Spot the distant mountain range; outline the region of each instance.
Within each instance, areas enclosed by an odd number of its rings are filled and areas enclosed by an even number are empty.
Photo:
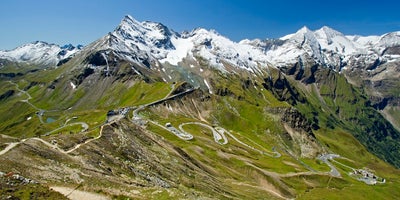
[[[24,62],[34,64],[39,64],[47,66],[55,66],[61,60],[71,57],[75,53],[83,48],[83,46],[79,45],[76,47],[70,44],[62,46],[61,47],[57,45],[44,42],[40,41],[35,41],[37,42],[30,43],[16,48],[12,50],[6,51],[0,51],[0,58],[18,62]]]
[[[377,62],[381,64],[395,61],[400,57],[397,49],[400,44],[400,31],[385,34],[381,36],[347,36],[326,26],[313,32],[305,26],[296,32],[277,39],[267,39],[243,40],[238,43],[232,41],[213,30],[209,31],[199,28],[189,32],[177,33],[160,23],[146,21],[140,23],[130,16],[126,16],[118,27],[108,35],[101,39],[110,41],[102,48],[110,48],[125,54],[138,54],[160,60],[161,64],[167,62],[175,65],[187,56],[199,55],[208,59],[212,66],[224,70],[221,61],[226,61],[244,68],[257,68],[258,64],[270,64],[278,67],[295,63],[302,59],[311,59],[318,63],[339,71],[343,68],[351,68],[352,64],[367,56],[362,62],[368,65],[372,65]],[[0,51],[0,58],[9,59],[17,61],[36,63],[55,64],[60,60],[67,58],[83,48],[81,44],[77,47],[66,45],[62,47],[44,42],[35,42],[7,51]],[[125,56],[127,60],[135,58]]]

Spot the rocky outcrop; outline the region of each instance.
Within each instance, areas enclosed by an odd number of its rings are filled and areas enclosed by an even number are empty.
[[[292,108],[288,108],[290,109],[286,109],[283,115],[281,120],[282,122],[287,124],[292,128],[297,131],[304,131],[308,133],[311,137],[315,138],[315,136],[312,131],[312,127],[311,123],[307,120],[305,116],[298,111],[299,110]]]
[[[292,105],[296,105],[298,102],[303,103],[306,101],[304,97],[298,92],[296,88],[292,86],[287,78],[279,71],[277,77],[270,76],[270,77],[264,79],[264,83],[262,83],[263,87],[268,90],[272,92],[277,99],[281,101],[286,101]]]
[[[321,152],[321,148],[317,141],[315,136],[312,131],[312,126],[305,117],[305,116],[301,114],[298,110],[291,108],[285,110],[282,116],[281,121],[287,133],[282,136],[286,138],[286,145],[289,147],[292,154],[295,154],[300,157],[305,157],[312,158],[316,156]]]
[[[85,78],[86,78],[92,74],[94,73],[94,69],[90,68],[84,68],[80,74],[76,77],[74,81],[76,84],[77,85],[81,84]]]
[[[8,98],[12,96],[15,92],[14,90],[9,90],[4,93],[0,95],[0,101]]]
[[[382,54],[383,55],[400,55],[400,47],[399,45],[397,46],[389,47],[384,50]]]
[[[54,191],[49,188],[42,185],[35,181],[28,178],[22,176],[13,172],[4,173],[0,171],[0,199],[58,199],[62,200],[67,198],[59,193]]]

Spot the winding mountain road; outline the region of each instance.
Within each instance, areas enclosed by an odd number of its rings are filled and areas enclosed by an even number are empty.
[[[3,155],[8,152],[14,148],[19,144],[23,143],[29,140],[35,140],[40,142],[47,146],[56,150],[64,154],[68,154],[76,150],[81,147],[81,146],[89,143],[102,137],[102,134],[104,125],[103,124],[100,128],[100,130],[99,135],[95,138],[90,139],[85,141],[85,142],[77,144],[73,148],[66,151],[60,148],[55,144],[52,144],[40,138],[35,137],[24,139],[18,142],[14,142],[10,143],[9,144],[6,148],[1,151],[0,152],[0,156]],[[107,125],[109,124],[104,124]]]
[[[211,130],[215,142],[221,145],[224,145],[228,143],[228,139],[225,134],[231,137],[235,141],[244,146],[260,153],[260,154],[278,158],[282,155],[273,148],[273,152],[266,152],[247,144],[240,140],[227,130],[221,127],[214,127],[201,122],[191,122],[181,123],[179,126],[179,130],[170,125],[164,126],[152,120],[146,120],[157,126],[172,133],[183,140],[193,140],[193,135],[184,130],[183,126],[190,125],[196,125],[204,127]],[[40,138],[35,137],[31,138],[23,139],[21,141],[8,143],[7,147],[0,151],[0,156],[5,154],[16,147],[20,144],[30,140],[38,141],[51,148],[56,150],[61,153],[66,154],[72,153],[83,145],[90,143],[102,137],[103,130],[104,126],[113,123],[122,119],[124,117],[118,117],[113,120],[100,126],[100,131],[97,137],[85,141],[85,142],[77,144],[72,148],[68,150],[64,150],[60,148],[55,144],[52,144]],[[192,88],[178,94],[171,95],[175,88],[175,85],[172,85],[172,90],[162,99],[136,107],[133,111],[132,122],[134,122],[143,120],[139,114],[139,112],[149,106],[155,105],[174,98],[192,92],[196,88]],[[330,161],[331,160],[339,164],[344,165],[341,163],[336,161],[333,159],[341,156],[334,154],[323,154],[316,158],[323,162],[331,168],[330,172],[323,172],[335,177],[341,177],[340,173]],[[83,122],[67,123],[72,119],[67,119],[63,126],[56,129],[45,134],[48,135],[69,126],[80,125],[82,126],[83,131],[87,131],[89,127],[87,123]],[[17,84],[10,81],[11,84],[15,85],[18,91],[25,94],[28,98],[20,101],[27,103],[38,111],[39,118],[44,111],[38,108],[28,101],[32,98],[29,93],[20,89]],[[301,172],[297,173],[290,173],[286,175],[309,174],[321,174],[321,172]],[[355,169],[345,165],[344,166],[354,170]]]
[[[281,157],[280,153],[273,149],[273,153],[269,153],[258,149],[245,143],[241,141],[228,131],[221,127],[213,127],[207,124],[199,122],[189,122],[183,123],[179,125],[179,131],[171,125],[167,126],[162,125],[157,122],[150,120],[146,120],[151,123],[161,128],[170,132],[178,137],[183,140],[191,140],[194,138],[193,135],[184,130],[183,126],[190,125],[198,125],[206,128],[211,130],[213,135],[214,141],[220,145],[224,145],[228,143],[228,140],[225,134],[227,134],[240,144],[258,152],[261,154],[266,155],[273,157]],[[174,98],[180,96],[184,95],[191,92],[195,90],[195,88],[188,89],[183,92],[176,94],[171,96],[175,88],[175,83],[171,90],[164,98],[144,105],[140,105],[132,111],[132,122],[137,123],[135,124],[143,125],[142,118],[138,113],[149,106],[155,105]]]
[[[89,126],[87,123],[83,122],[74,122],[76,123],[65,124],[62,126],[58,128],[44,134],[44,136],[47,136],[62,129],[66,127],[78,125],[81,125],[82,129],[81,133],[82,132],[86,132],[84,131],[88,130]]]
[[[224,134],[225,133],[221,133],[216,130],[211,126],[203,123],[197,122],[186,122],[188,123],[183,123],[179,125],[179,129],[183,132],[187,132],[183,129],[183,126],[192,124],[193,125],[197,125],[205,127],[211,130],[213,134],[214,141],[219,144],[224,145],[228,143],[228,140]]]
[[[276,155],[272,155],[272,154],[258,149],[243,142],[234,136],[233,134],[221,127],[216,127],[217,128],[214,128],[220,132],[224,132],[226,133],[237,142],[240,144],[249,148],[260,153],[260,154],[267,155],[273,157],[277,157],[275,158],[281,157],[281,154],[278,152],[276,151],[272,152]]]
[[[27,99],[19,100],[22,102],[26,103],[36,110],[37,110],[37,114],[42,124],[43,123],[44,123],[41,116],[45,111],[37,107],[28,101],[32,99],[32,97],[28,92],[23,90],[19,88],[19,85],[11,81],[7,81],[11,84],[15,86],[16,90],[17,90],[22,93],[26,95],[27,97]]]
[[[317,159],[321,160],[321,161],[328,165],[331,169],[332,170],[328,173],[332,176],[337,177],[341,177],[341,174],[340,173],[336,168],[330,161],[329,163],[329,160],[333,160],[335,158],[339,158],[340,156],[336,154],[324,154],[320,155]]]
[[[26,141],[26,139],[21,140],[20,142],[16,142],[8,143],[8,146],[4,149],[1,151],[0,152],[0,156],[3,155],[9,151],[14,148],[19,144]]]
[[[184,140],[189,141],[187,140],[192,140],[194,138],[193,135],[192,135],[188,133],[183,131],[184,132],[182,132],[171,126],[172,127],[166,127],[162,125],[157,122],[150,120],[148,121],[155,125],[172,133],[181,139]]]

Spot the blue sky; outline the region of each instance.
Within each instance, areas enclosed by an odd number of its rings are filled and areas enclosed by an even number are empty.
[[[399,12],[400,2],[387,0],[373,1],[366,0],[362,1],[341,0],[337,1],[305,1],[277,0],[273,1],[263,0],[65,0],[61,1],[49,0],[2,0],[0,11],[0,49],[11,49],[23,44],[39,40],[59,44],[87,44],[114,30],[125,14],[129,14],[140,21],[146,20],[160,22],[178,32],[185,30],[191,30],[198,27],[209,29],[214,29],[221,34],[235,41],[247,38],[251,39],[258,38],[277,38],[296,31],[305,25],[313,30],[325,25],[329,26],[345,34],[374,35],[380,35],[387,32],[400,31],[400,16]]]

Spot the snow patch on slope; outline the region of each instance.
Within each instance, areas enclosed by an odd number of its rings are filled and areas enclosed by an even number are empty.
[[[176,49],[177,50],[171,51],[170,51],[164,59],[160,60],[160,62],[168,62],[173,65],[176,65],[181,61],[189,54],[191,54],[191,50],[192,50],[194,45],[192,41],[190,39],[172,38],[171,42],[172,42]]]
[[[70,82],[70,86],[71,84],[72,89],[76,89],[76,85],[72,82]]]
[[[211,88],[206,79],[204,79],[204,82],[208,89],[210,94],[213,94]]]

